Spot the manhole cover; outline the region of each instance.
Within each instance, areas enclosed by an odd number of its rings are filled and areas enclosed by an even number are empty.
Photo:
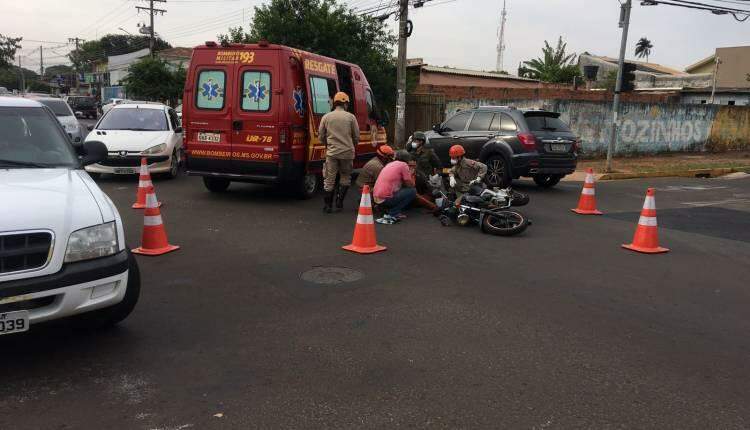
[[[364,274],[361,272],[353,269],[342,267],[316,267],[301,274],[301,279],[310,282],[323,285],[335,285],[357,281],[364,278]]]

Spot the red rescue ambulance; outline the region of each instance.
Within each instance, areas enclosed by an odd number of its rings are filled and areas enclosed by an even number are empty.
[[[310,197],[318,187],[326,150],[317,137],[321,117],[331,110],[331,101],[336,92],[343,91],[351,97],[350,110],[357,118],[360,130],[360,141],[356,149],[355,168],[359,168],[374,155],[377,147],[386,143],[385,121],[381,120],[376,108],[372,91],[362,70],[356,65],[284,46],[261,42],[257,44],[222,44],[209,42],[193,50],[184,92],[182,125],[184,129],[187,174],[202,176],[207,189],[217,192],[226,190],[231,181],[259,183],[280,183],[294,186],[302,197]]]

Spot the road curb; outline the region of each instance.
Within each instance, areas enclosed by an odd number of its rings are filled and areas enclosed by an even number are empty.
[[[643,172],[611,173],[601,174],[596,180],[618,180],[663,177],[717,177],[737,172],[741,172],[750,173],[750,166],[748,167],[726,168],[700,169],[695,169],[671,171]]]

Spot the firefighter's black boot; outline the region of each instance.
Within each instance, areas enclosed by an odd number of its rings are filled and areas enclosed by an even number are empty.
[[[326,213],[331,213],[332,211],[332,207],[334,195],[334,191],[326,191],[324,195],[324,206],[323,211]]]
[[[336,199],[336,204],[335,211],[338,212],[342,211],[345,198],[349,188],[348,186],[342,186],[339,188],[339,192]]]

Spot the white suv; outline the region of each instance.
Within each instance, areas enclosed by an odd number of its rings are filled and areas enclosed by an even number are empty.
[[[81,314],[76,318],[85,324],[104,325],[117,323],[129,315],[137,302],[140,290],[140,277],[137,263],[125,245],[121,218],[113,202],[98,187],[82,167],[106,157],[106,149],[101,142],[89,142],[73,146],[62,127],[49,110],[37,101],[20,98],[0,97],[0,198],[5,203],[0,205],[0,335],[25,331],[36,323]]]
[[[149,173],[163,174],[170,178],[178,177],[182,154],[182,129],[175,110],[163,104],[146,102],[123,102],[107,112],[91,130],[85,140],[90,141],[101,141],[107,146],[108,157],[100,162],[86,166],[86,171],[94,175],[103,173],[133,175],[137,173],[142,157],[147,157]]]

